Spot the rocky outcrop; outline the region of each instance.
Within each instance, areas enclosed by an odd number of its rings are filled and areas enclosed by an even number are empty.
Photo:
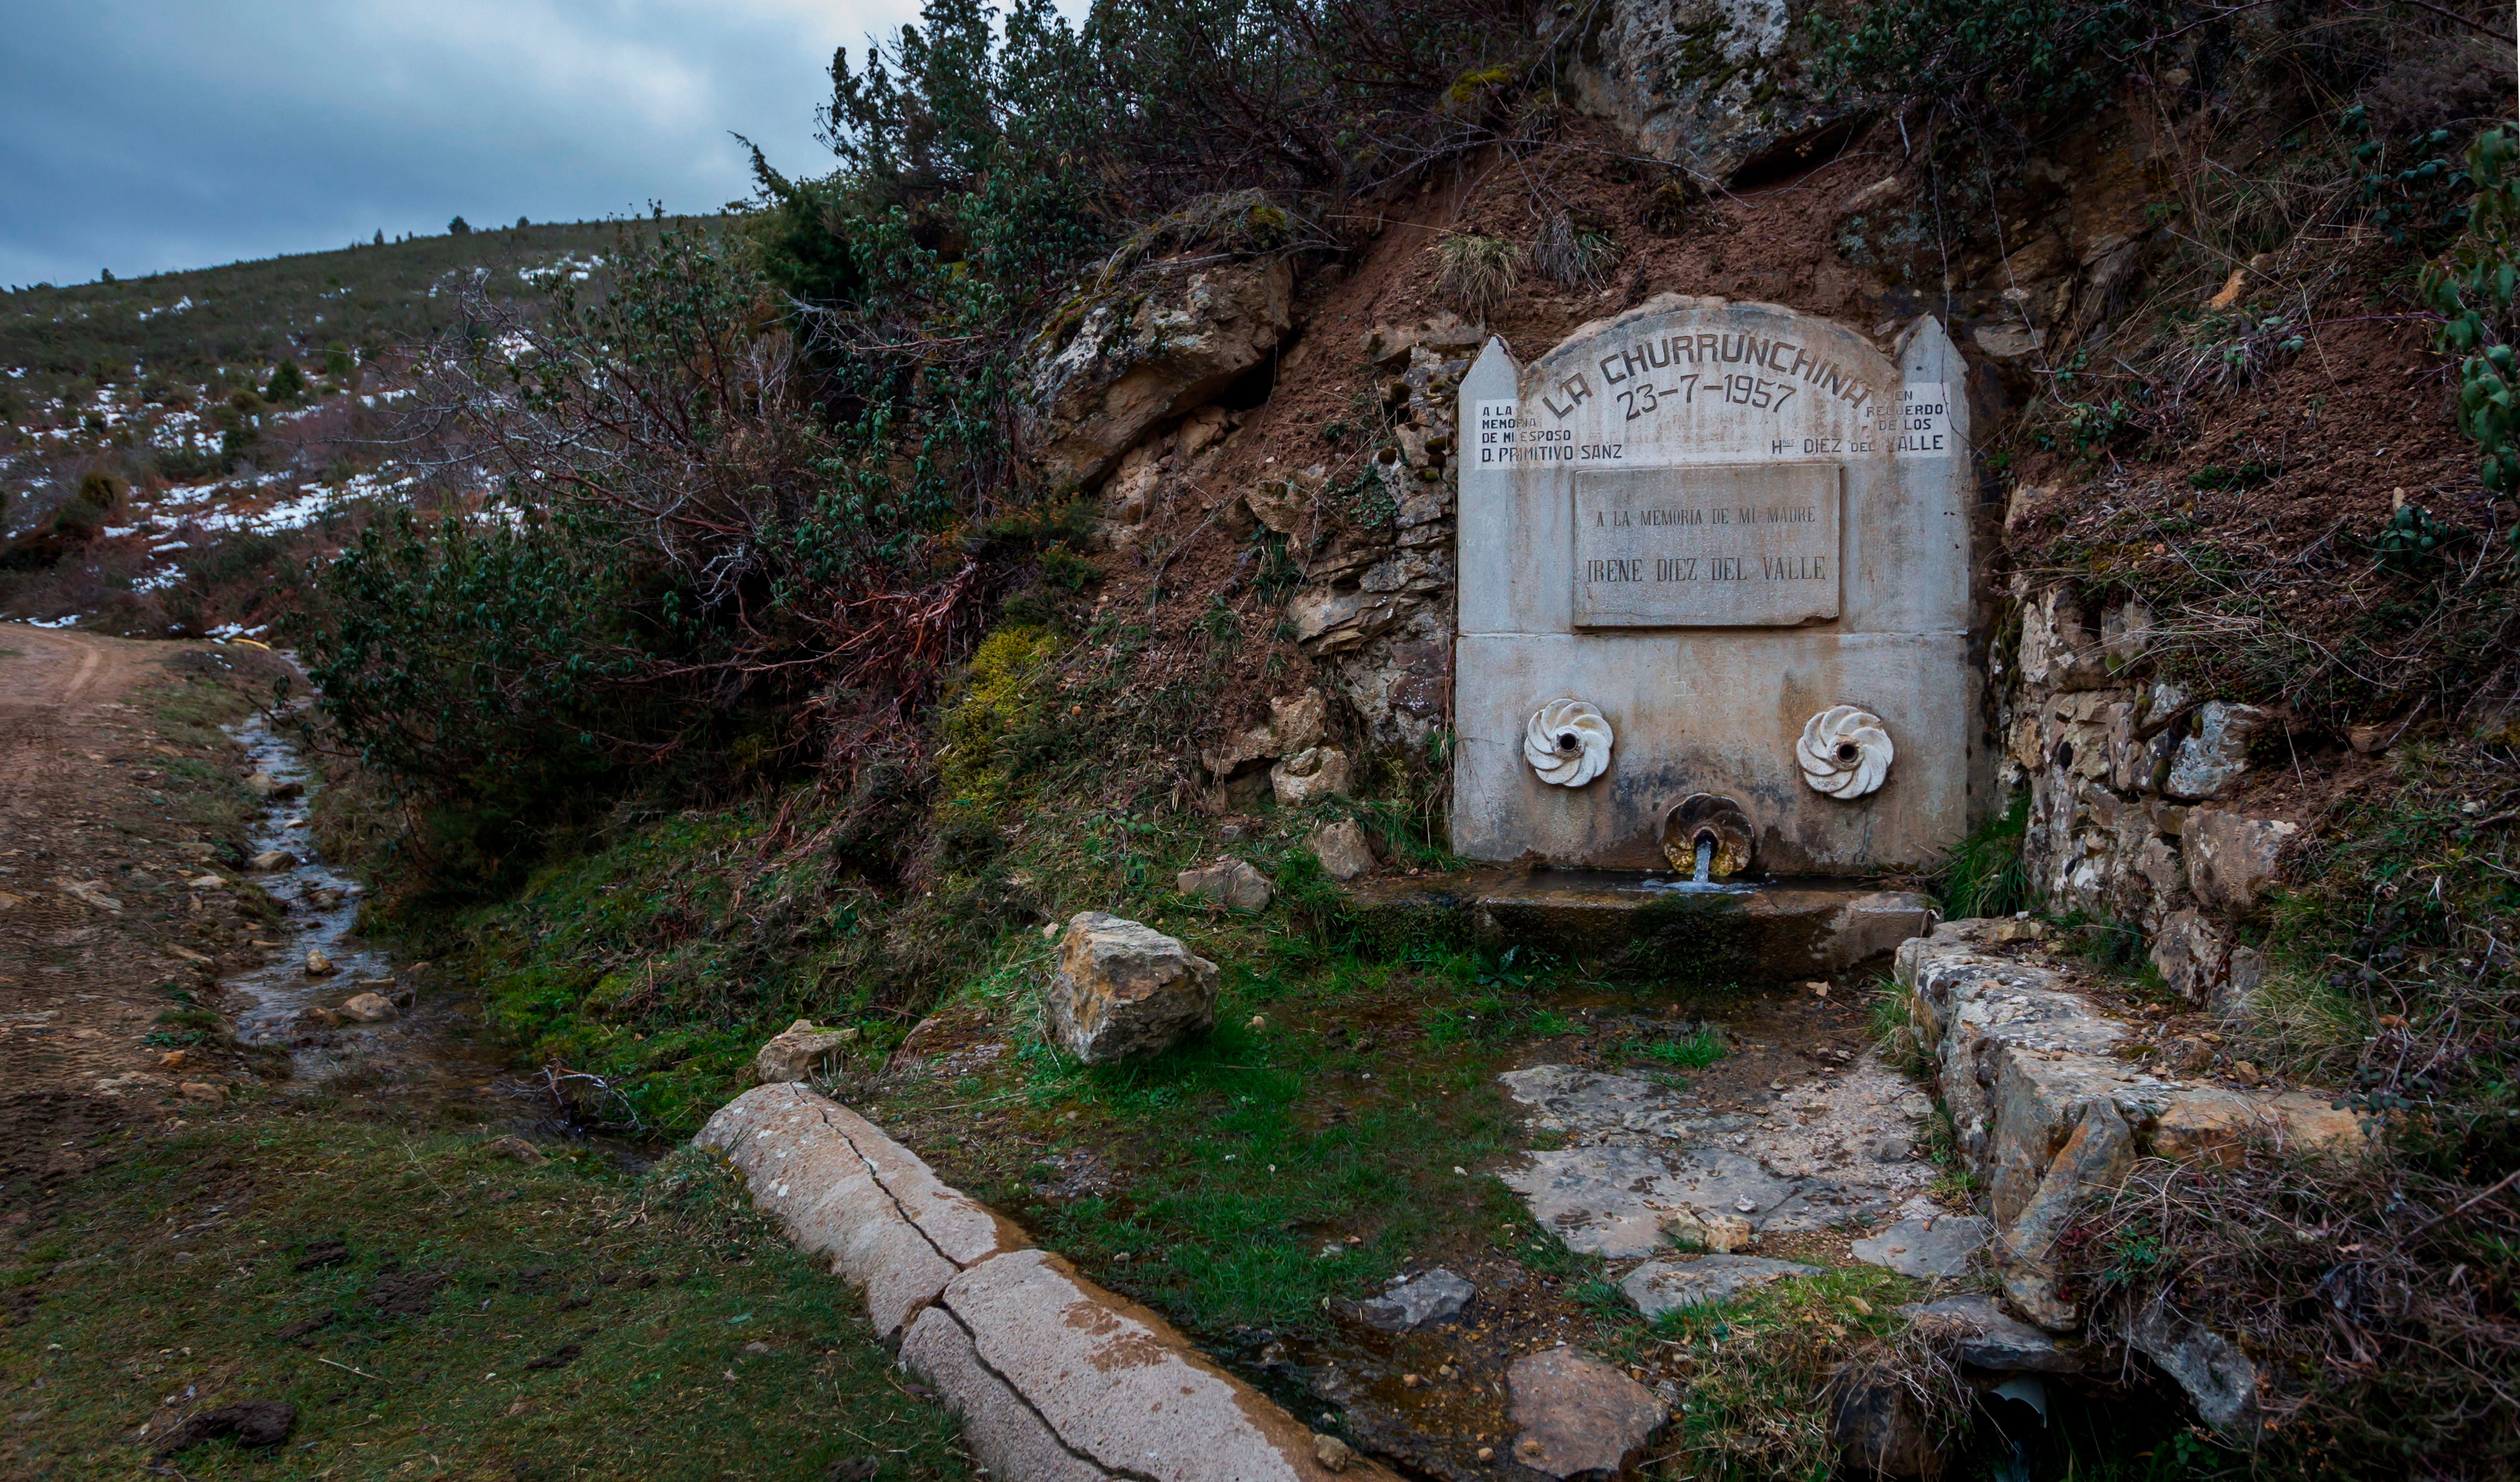
[[[1375,327],[1364,336],[1364,350],[1380,374],[1377,393],[1393,419],[1394,438],[1372,465],[1364,504],[1383,516],[1351,522],[1306,564],[1305,581],[1286,604],[1287,618],[1306,652],[1328,670],[1376,743],[1418,743],[1443,723],[1449,711],[1459,383],[1485,340],[1485,331],[1447,315],[1414,325]],[[1257,519],[1283,534],[1306,535],[1327,478],[1320,470],[1263,484],[1244,494]]]
[[[1085,912],[1071,918],[1061,937],[1058,966],[1047,997],[1052,1028],[1063,1046],[1090,1065],[1162,1053],[1187,1035],[1213,1027],[1220,973],[1216,965],[1192,953],[1182,942],[1143,924],[1102,913]]]
[[[962,1415],[966,1443],[994,1475],[1028,1482],[1247,1480],[1251,1482],[1319,1482],[1333,1471],[1317,1459],[1315,1435],[1269,1400],[1204,1360],[1159,1317],[1086,1280],[1056,1255],[1030,1247],[1015,1227],[937,1179],[924,1163],[857,1114],[800,1087],[780,1084],[747,1092],[713,1116],[695,1142],[725,1153],[798,1248],[830,1258],[833,1273],[863,1294],[873,1325]],[[1389,1476],[1371,1463],[1342,1457],[1341,1471],[1374,1480]]]
[[[1117,284],[1084,293],[1053,322],[1028,371],[1022,435],[1035,464],[1052,488],[1090,488],[1157,425],[1204,406],[1240,376],[1270,359],[1291,332],[1292,268],[1285,260],[1187,265],[1169,261],[1148,263]]]
[[[1567,77],[1579,108],[1615,124],[1642,154],[1682,166],[1703,184],[1729,183],[1745,174],[1819,162],[1833,131],[1841,138],[1846,117],[1802,85],[1792,10],[1784,0],[1611,0],[1576,13],[1588,28],[1573,37]]]
[[[2050,911],[2138,925],[2149,937],[2152,961],[2172,987],[2192,1000],[2230,1004],[2254,989],[2262,965],[2240,927],[2279,877],[2281,850],[2297,829],[2290,821],[2250,816],[2226,802],[2246,786],[2253,742],[2274,719],[2263,709],[2217,700],[2196,702],[2178,682],[2146,674],[2154,622],[2141,602],[2121,602],[2102,608],[2096,622],[2062,589],[2016,593],[2023,621],[2014,660],[2006,763],[2011,781],[2031,794],[2024,864]]]
[[[2301,1092],[2272,1095],[2157,1075],[2119,1055],[2133,1031],[2090,1003],[2058,972],[2024,957],[2009,921],[1960,921],[1901,946],[1895,966],[1962,1157],[1986,1184],[1994,1264],[2009,1310],[2050,1334],[2076,1333],[2084,1316],[2059,1284],[2058,1248],[2076,1215],[2119,1187],[2140,1155],[2209,1163],[2231,1158],[2248,1138],[2325,1156],[2357,1156],[2369,1143],[2358,1116]],[[2218,1426],[2254,1404],[2257,1376],[2232,1339],[2182,1327],[2167,1317],[2157,1344],[2138,1334],[2138,1346],[2170,1356],[2156,1359]]]

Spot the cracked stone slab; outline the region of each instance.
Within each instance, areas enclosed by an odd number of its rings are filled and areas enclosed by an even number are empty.
[[[831,1259],[832,1273],[862,1292],[878,1332],[890,1339],[965,1267],[1029,1243],[1015,1226],[939,1181],[923,1163],[861,1116],[802,1087],[785,1084],[756,1087],[720,1109],[694,1142],[724,1152],[746,1179],[758,1207],[775,1218],[799,1248]]]
[[[1691,1260],[1655,1261],[1640,1266],[1620,1283],[1623,1293],[1649,1320],[1678,1309],[1717,1304],[1781,1280],[1819,1275],[1823,1268],[1767,1258],[1734,1254],[1702,1256]]]
[[[1856,1259],[1914,1278],[1957,1278],[1965,1272],[1972,1256],[1987,1243],[1992,1226],[1985,1218],[1972,1215],[1942,1215],[1920,1219],[1902,1219],[1875,1235],[1852,1242]]]
[[[1500,1078],[1516,1100],[1534,1109],[1527,1122],[1537,1130],[1561,1133],[1585,1142],[1688,1138],[1693,1140],[1745,1123],[1749,1119],[1716,1113],[1687,1104],[1674,1090],[1651,1081],[1558,1064],[1543,1064],[1505,1073]]]
[[[1903,1155],[1885,1162],[1878,1149],[1886,1143],[1914,1144],[1930,1104],[1923,1095],[1870,1055],[1849,1072],[1790,1092],[1763,1115],[1720,1114],[1688,1105],[1672,1089],[1649,1081],[1557,1065],[1532,1066],[1501,1077],[1539,1130],[1560,1132],[1584,1145],[1531,1153],[1529,1166],[1499,1175],[1540,1221],[1575,1249],[1618,1260],[1657,1254],[1661,1215],[1679,1209],[1747,1218],[1757,1232],[1781,1234],[1868,1222],[1887,1214],[1930,1184],[1933,1170]]]
[[[801,1086],[757,1087],[718,1110],[695,1142],[723,1151],[744,1176],[758,1206],[778,1219],[798,1247],[830,1256],[834,1274],[864,1291],[872,1320],[886,1337],[900,1332],[904,1362],[925,1376],[962,1415],[974,1454],[999,1476],[1029,1482],[1326,1482],[1331,1473],[1315,1453],[1313,1432],[1268,1399],[1207,1361],[1157,1316],[1086,1280],[1058,1257],[1028,1246],[1017,1228],[935,1178],[926,1165],[865,1119]],[[1367,1460],[1345,1461],[1348,1482],[1391,1482],[1390,1473]]]

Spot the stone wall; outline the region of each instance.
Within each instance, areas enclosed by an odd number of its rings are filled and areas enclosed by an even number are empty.
[[[2004,783],[2030,793],[2024,864],[2048,910],[2141,928],[2153,964],[2183,997],[2224,1006],[2255,989],[2263,966],[2246,925],[2277,876],[2282,848],[2298,829],[2294,821],[2254,815],[2243,801],[2266,746],[2282,741],[2270,711],[2217,699],[2200,700],[2150,662],[2157,619],[2140,601],[2125,600],[2087,608],[2066,589],[2022,586],[2014,590],[2019,618],[2018,643],[1997,646],[1994,679],[2006,695]]]

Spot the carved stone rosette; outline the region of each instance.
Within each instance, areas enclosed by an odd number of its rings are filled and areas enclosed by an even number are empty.
[[[1812,716],[1796,745],[1796,758],[1809,785],[1817,791],[1845,801],[1869,795],[1881,786],[1894,759],[1894,747],[1879,717],[1855,706],[1838,704]]]
[[[1610,725],[1595,705],[1577,698],[1562,697],[1550,700],[1535,712],[1526,727],[1524,757],[1543,783],[1567,787],[1581,787],[1605,772],[1614,741]]]

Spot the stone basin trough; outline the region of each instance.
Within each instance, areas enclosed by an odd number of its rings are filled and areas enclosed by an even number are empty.
[[[1609,971],[1684,983],[1745,984],[1827,977],[1887,955],[1932,927],[1931,904],[1923,894],[1836,879],[1778,880],[1693,891],[1674,876],[1604,870],[1523,870],[1502,867],[1417,877],[1391,876],[1363,879],[1347,888],[1363,916],[1395,938],[1429,935],[1533,947],[1600,964]]]

